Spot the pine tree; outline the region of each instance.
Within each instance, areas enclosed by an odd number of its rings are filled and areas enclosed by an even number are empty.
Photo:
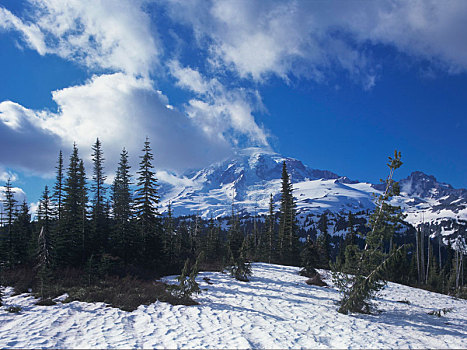
[[[4,193],[3,208],[6,213],[7,219],[6,218],[7,230],[7,237],[8,245],[7,249],[8,255],[8,263],[11,267],[14,263],[14,246],[13,227],[13,223],[16,216],[16,212],[15,209],[17,202],[14,196],[14,191],[12,187],[11,180],[9,177],[4,188]]]
[[[148,138],[146,138],[143,149],[143,154],[141,157],[140,167],[138,171],[136,196],[135,199],[135,209],[137,221],[141,238],[143,244],[142,249],[145,261],[154,263],[159,258],[161,247],[160,237],[161,229],[160,215],[157,206],[159,202],[159,197],[157,189],[158,185],[154,169],[152,162],[154,159]]]
[[[107,245],[106,235],[108,231],[105,204],[105,197],[106,189],[104,185],[106,178],[104,172],[103,163],[105,159],[103,156],[102,145],[98,137],[95,143],[92,147],[93,174],[92,179],[91,192],[94,194],[92,204],[92,214],[93,224],[92,228],[93,234],[93,252],[98,253],[97,249],[105,249]]]

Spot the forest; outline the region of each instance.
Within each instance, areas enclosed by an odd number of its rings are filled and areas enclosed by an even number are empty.
[[[363,221],[350,212],[339,214],[340,225],[346,228],[346,236],[336,236],[329,232],[328,213],[320,214],[315,232],[304,231],[299,225],[291,180],[284,161],[282,169],[280,206],[275,209],[272,193],[267,215],[244,215],[232,202],[232,214],[227,218],[202,218],[197,215],[174,217],[170,205],[164,215],[160,214],[158,184],[150,141],[146,138],[139,159],[139,167],[134,175],[130,167],[128,151],[122,149],[112,185],[106,185],[102,144],[98,138],[92,148],[92,170],[88,175],[75,143],[66,165],[61,150],[58,156],[54,186],[44,188],[34,220],[27,202],[17,203],[10,178],[5,184],[3,206],[0,221],[0,284],[14,286],[17,293],[33,291],[44,305],[53,304],[53,298],[67,291],[70,300],[103,301],[126,310],[134,310],[138,305],[152,302],[157,299],[175,304],[194,304],[191,294],[200,292],[195,280],[198,271],[230,271],[233,278],[247,282],[251,274],[250,262],[263,262],[302,267],[302,274],[312,278],[319,274],[316,269],[331,269],[343,296],[340,309],[344,314],[350,311],[370,312],[368,300],[387,280],[465,298],[464,280],[466,276],[462,254],[425,234],[427,227],[414,228],[406,223],[401,209],[388,204],[389,198],[398,194],[398,183],[392,179],[394,170],[401,165],[400,152],[389,158],[390,175],[384,182],[387,191],[375,198],[376,208]],[[178,288],[169,287],[155,279],[168,275],[180,275]]]

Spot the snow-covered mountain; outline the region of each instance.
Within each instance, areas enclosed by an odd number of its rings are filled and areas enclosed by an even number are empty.
[[[264,213],[268,210],[269,197],[272,193],[277,208],[279,204],[282,162],[285,161],[292,181],[298,210],[301,214],[313,213],[317,214],[327,211],[334,213],[360,212],[374,209],[374,194],[383,191],[382,185],[354,181],[329,171],[310,168],[298,160],[256,148],[249,148],[239,152],[229,159],[200,170],[187,172],[180,177],[172,176],[161,182],[162,210],[171,202],[175,215],[199,214],[204,217],[230,215],[233,202],[236,210],[251,213]],[[467,224],[467,189],[455,189],[447,184],[438,182],[434,177],[417,171],[405,179],[400,180],[401,195],[392,200],[393,204],[400,205],[407,215],[407,221],[415,226],[422,223],[431,223],[442,226],[446,232],[456,230],[455,224]]]

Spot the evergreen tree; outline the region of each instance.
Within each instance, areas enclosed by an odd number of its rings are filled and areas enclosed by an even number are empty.
[[[15,260],[15,264],[19,264],[27,262],[33,257],[33,252],[30,251],[32,237],[31,216],[29,212],[29,207],[25,199],[23,201],[16,215],[16,218],[13,227],[14,235],[13,248]]]
[[[4,188],[4,193],[3,208],[6,214],[7,236],[7,243],[8,241],[7,247],[8,263],[11,267],[14,263],[14,246],[13,227],[13,223],[16,216],[15,208],[17,203],[16,199],[14,197],[14,193],[11,182],[9,177]]]
[[[274,195],[270,194],[269,207],[268,215],[266,221],[265,247],[265,252],[264,259],[269,263],[273,262],[275,258],[276,234],[275,225],[276,227],[276,222],[274,210],[274,205],[273,196]]]
[[[80,160],[76,144],[74,144],[67,171],[67,177],[64,184],[63,207],[63,218],[60,223],[59,232],[57,239],[57,257],[61,265],[77,265],[86,261],[84,258],[84,247],[86,231],[87,211],[86,212],[87,194],[84,166],[82,160]]]
[[[161,247],[160,237],[161,229],[160,215],[157,208],[159,201],[159,197],[157,189],[158,185],[154,169],[152,162],[154,159],[148,138],[146,138],[143,149],[143,154],[141,157],[140,167],[138,171],[136,196],[135,199],[135,211],[137,220],[139,227],[140,236],[143,244],[142,250],[145,261],[154,263],[159,258]]]
[[[318,222],[318,228],[321,233],[318,238],[318,243],[320,254],[320,267],[327,269],[329,268],[329,263],[331,259],[331,249],[330,242],[331,244],[331,239],[330,235],[328,231],[328,223],[327,212],[322,213]]]
[[[104,173],[103,163],[105,159],[103,156],[102,145],[98,137],[95,143],[92,147],[93,174],[92,178],[91,191],[93,193],[92,210],[92,217],[93,245],[93,252],[98,253],[97,249],[105,249],[107,242],[106,235],[108,231],[105,204],[105,197],[106,189],[104,185],[106,177]]]
[[[281,182],[282,180],[281,191],[281,199],[279,215],[279,239],[278,246],[280,257],[280,262],[287,264],[296,264],[298,256],[298,246],[299,244],[297,235],[296,214],[296,206],[294,200],[292,190],[293,192],[292,186],[285,161],[283,162]]]
[[[53,231],[52,229],[54,213],[53,204],[49,191],[48,186],[46,185],[42,194],[41,198],[39,202],[37,214],[39,230],[44,230],[44,234],[48,237],[50,244],[54,245],[53,244],[54,238],[52,233]],[[32,246],[32,251],[36,251],[39,249],[35,241]]]
[[[125,262],[129,262],[135,254],[133,253],[136,248],[135,244],[136,244],[131,224],[133,203],[132,195],[130,187],[131,185],[131,177],[130,170],[131,168],[128,161],[128,153],[124,147],[120,155],[120,159],[112,187],[112,208],[114,221],[113,236],[113,246],[119,256],[123,258]]]
[[[167,215],[164,221],[164,254],[168,259],[169,266],[175,262],[175,238],[174,223],[172,211],[172,207],[171,202],[169,202]]]
[[[319,249],[315,243],[310,239],[310,236],[308,236],[301,254],[302,264],[303,268],[300,272],[301,275],[309,277],[314,277],[317,273],[316,269],[320,263],[320,258]]]
[[[60,150],[57,164],[56,169],[56,181],[53,190],[53,194],[52,198],[56,205],[58,218],[59,222],[62,218],[63,214],[63,206],[64,184],[64,171],[63,158],[62,151]]]
[[[371,230],[366,236],[365,249],[361,252],[358,266],[355,275],[349,276],[344,274],[334,273],[334,280],[343,295],[340,305],[339,312],[346,314],[349,312],[357,312],[368,313],[371,309],[370,301],[374,294],[384,286],[385,282],[384,277],[388,270],[388,268],[393,260],[401,257],[404,246],[394,250],[388,255],[384,256],[383,250],[385,245],[393,235],[403,217],[400,208],[391,206],[387,203],[392,195],[399,195],[399,186],[393,179],[393,172],[402,165],[400,152],[395,151],[394,157],[389,157],[388,166],[390,170],[389,176],[385,182],[386,188],[383,194],[378,196],[375,211],[371,214],[369,222]]]
[[[239,258],[244,239],[244,236],[240,230],[238,218],[234,211],[234,208],[232,204],[232,213],[230,223],[230,227],[228,233],[227,240],[228,238],[228,243],[229,257],[231,261],[235,261]]]

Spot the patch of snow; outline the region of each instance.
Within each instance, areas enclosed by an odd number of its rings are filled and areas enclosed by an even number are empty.
[[[27,294],[13,296],[7,292],[4,298],[5,305],[0,310],[0,347],[5,348],[465,348],[467,336],[467,301],[397,284],[391,283],[380,293],[376,303],[382,313],[377,315],[343,315],[336,312],[339,293],[333,288],[309,286],[305,283],[306,278],[298,275],[298,268],[260,263],[254,263],[251,283],[239,282],[225,274],[213,272],[201,272],[197,280],[204,291],[197,299],[199,306],[174,306],[159,302],[140,307],[132,313],[109,307],[102,303],[73,302],[45,307],[33,305],[36,299]],[[426,313],[440,308],[453,308],[451,312],[440,318]],[[4,309],[11,304],[22,306],[20,314],[10,314]],[[204,277],[209,278],[212,285],[205,283]],[[404,299],[411,304],[399,303]]]

